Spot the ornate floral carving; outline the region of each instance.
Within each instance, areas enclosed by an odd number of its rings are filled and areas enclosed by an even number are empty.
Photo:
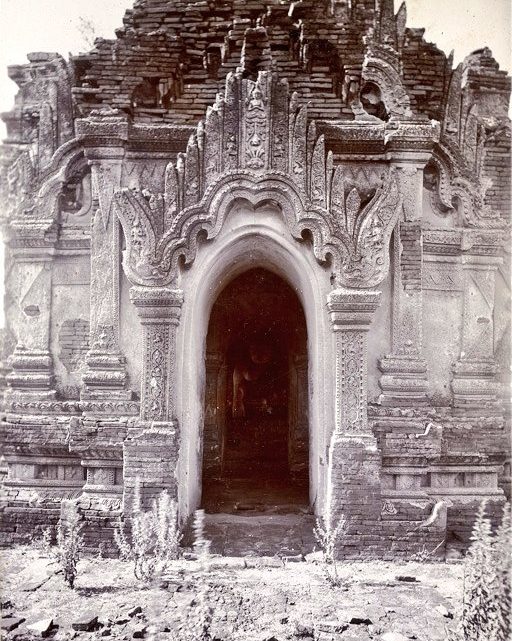
[[[206,239],[214,238],[219,232],[235,199],[246,199],[254,208],[262,201],[271,199],[279,205],[293,236],[301,241],[306,230],[312,238],[314,255],[321,262],[331,261],[341,283],[353,287],[375,286],[384,278],[388,269],[388,247],[390,235],[401,208],[401,199],[394,173],[389,170],[383,171],[380,181],[370,180],[372,194],[355,192],[347,192],[343,166],[334,166],[333,154],[326,149],[324,135],[317,135],[315,122],[308,123],[306,106],[299,107],[296,95],[288,99],[288,84],[270,72],[260,72],[256,83],[233,73],[227,79],[224,97],[220,97],[190,140],[186,154],[180,154],[175,167],[168,165],[165,194],[154,194],[145,190],[119,189],[114,196],[116,210],[122,224],[127,243],[124,259],[125,270],[132,283],[139,285],[167,286],[175,278],[180,260],[190,263],[195,257],[198,233],[206,231]],[[409,145],[417,134],[423,147],[436,133],[433,128],[411,125],[405,132],[404,144]],[[231,155],[225,145],[231,140],[235,147],[240,135],[242,140],[240,158]],[[395,126],[391,137],[396,145],[402,134]],[[272,123],[279,123],[275,136],[270,134]]]
[[[362,194],[353,186],[348,192],[345,186],[344,167],[340,165],[335,169],[331,190],[331,219],[337,234],[343,238],[348,249],[342,268],[342,280],[346,285],[359,286],[364,283],[370,286],[380,283],[389,266],[389,253],[388,248],[390,236],[398,218],[402,202],[396,178],[392,170],[382,176],[381,183],[374,191],[369,201],[367,192]],[[365,205],[363,199],[367,200]]]

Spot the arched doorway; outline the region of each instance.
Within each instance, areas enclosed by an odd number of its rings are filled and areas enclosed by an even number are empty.
[[[306,323],[302,306],[296,294],[287,282],[269,270],[258,266],[238,275],[221,291],[212,307],[206,341],[206,374],[204,418],[202,481],[202,505],[209,512],[294,512],[309,506],[308,371]]]

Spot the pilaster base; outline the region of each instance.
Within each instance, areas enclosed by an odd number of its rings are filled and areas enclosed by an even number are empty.
[[[8,364],[12,369],[5,377],[8,387],[6,394],[6,402],[24,400],[50,400],[55,398],[56,392],[52,387],[54,382],[52,358],[49,352],[45,350],[34,350],[18,345],[13,354],[9,357]]]
[[[500,386],[496,379],[497,366],[494,361],[482,360],[458,360],[453,367],[453,377],[452,384],[454,409],[459,410],[472,410],[485,413],[495,411],[498,405],[500,393]]]
[[[346,521],[346,526],[337,543],[336,556],[357,556],[366,547],[373,547],[379,543],[380,536],[376,526],[380,517],[381,498],[380,479],[381,458],[374,437],[370,435],[350,436],[334,434],[331,441],[330,452],[328,502],[326,512],[331,527],[335,528],[343,517]]]
[[[124,462],[124,483],[123,506],[124,513],[129,515],[133,508],[137,484],[139,485],[141,505],[145,509],[149,508],[152,502],[163,490],[167,490],[172,498],[177,498],[177,486],[176,469],[178,458],[178,427],[176,422],[153,422],[130,429],[128,435],[123,444]]]
[[[427,374],[427,365],[424,359],[412,356],[391,354],[379,359],[379,369],[383,374],[380,379],[380,384],[382,391],[378,401],[380,405],[389,406],[415,406],[427,404],[428,379]]]
[[[90,351],[87,357],[87,369],[82,376],[83,386],[81,396],[81,400],[100,400],[104,399],[122,401],[129,401],[132,397],[132,392],[126,389],[127,377],[125,362],[125,357],[119,353],[115,353],[99,351]]]

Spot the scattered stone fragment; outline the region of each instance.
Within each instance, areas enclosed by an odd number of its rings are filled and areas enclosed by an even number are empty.
[[[409,641],[409,639],[403,635],[399,633],[393,632],[385,632],[385,633],[381,635],[380,639],[382,640],[380,641]]]
[[[47,578],[31,581],[26,584],[23,589],[23,592],[32,592],[38,589],[46,583],[49,579],[49,577],[45,577]]]
[[[194,595],[189,593],[179,592],[179,591],[174,593],[173,598],[178,608],[184,608],[188,607],[192,605],[194,601]]]
[[[90,631],[94,630],[97,626],[98,622],[98,616],[90,612],[85,612],[76,619],[72,624],[72,628],[77,631]]]
[[[128,617],[132,618],[136,616],[137,614],[142,613],[142,608],[140,605],[132,608],[127,612]]]
[[[314,628],[311,623],[297,622],[295,625],[295,630],[294,632],[295,636],[305,638],[312,638],[314,635]]]
[[[315,628],[316,631],[330,633],[335,633],[339,634],[345,630],[349,627],[347,622],[336,620],[330,621],[326,620],[316,623]]]
[[[420,582],[418,581],[420,580],[413,576],[409,575],[399,575],[394,578],[398,581],[405,582]]]
[[[145,637],[147,626],[138,626],[134,631],[132,637],[135,639],[141,639]]]
[[[2,617],[1,624],[1,629],[7,632],[11,631],[15,629],[25,621],[25,618],[21,617],[10,616]]]
[[[367,617],[363,615],[354,615],[356,616],[352,616],[349,622],[350,624],[359,625],[370,625],[373,621]]]
[[[37,621],[31,624],[26,625],[26,628],[31,632],[42,637],[47,637],[50,633],[53,627],[53,619],[49,618],[45,618]]]
[[[446,618],[453,619],[453,613],[448,610],[445,606],[441,604],[435,608],[436,611],[444,617]]]

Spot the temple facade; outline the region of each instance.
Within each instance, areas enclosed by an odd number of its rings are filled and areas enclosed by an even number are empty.
[[[129,516],[137,486],[146,505],[165,488],[176,498],[183,523],[199,507],[222,513],[234,488],[261,508],[273,501],[336,522],[347,519],[338,547],[339,555],[408,555],[417,550],[466,545],[477,506],[486,498],[490,513],[499,514],[510,484],[509,389],[510,223],[510,79],[484,47],[458,65],[423,37],[423,29],[407,28],[404,4],[395,12],[392,0],[217,1],[137,0],[113,40],[97,39],[91,52],[66,59],[55,53],[30,53],[26,64],[9,67],[8,74],[20,87],[13,110],[2,115],[9,131],[2,147],[1,180],[6,261],[5,328],[0,369],[2,398],[0,436],[5,464],[0,510],[2,541],[19,541],[58,519],[62,499],[76,498],[85,521],[87,545],[109,544],[117,518]]]

